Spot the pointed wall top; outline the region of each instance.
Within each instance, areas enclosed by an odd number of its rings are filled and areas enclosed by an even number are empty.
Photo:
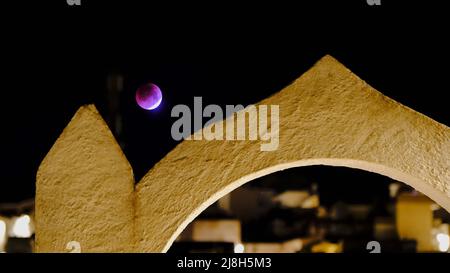
[[[36,251],[41,252],[68,252],[66,248],[68,243],[74,241],[80,243],[82,252],[113,252],[130,251],[133,243],[133,203],[134,181],[132,169],[103,119],[93,104],[80,107],[41,164],[37,174],[36,191]]]

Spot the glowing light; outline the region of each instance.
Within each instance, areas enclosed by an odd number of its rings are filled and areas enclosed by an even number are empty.
[[[342,245],[340,244],[332,243],[324,241],[325,242],[321,242],[313,246],[311,250],[314,253],[337,253],[342,252]]]
[[[436,237],[438,244],[439,251],[443,252],[447,252],[449,250],[450,244],[450,239],[449,235],[442,233],[440,233],[436,235]]]
[[[151,110],[155,109],[161,104],[162,100],[162,93],[160,89],[157,85],[150,83],[140,86],[136,92],[136,101],[140,107],[147,110]]]
[[[13,224],[10,235],[13,237],[22,238],[27,238],[31,237],[32,233],[31,228],[31,224],[30,226],[31,221],[30,217],[27,215],[23,215],[17,218],[16,218]]]
[[[6,223],[2,220],[0,220],[0,252],[2,252],[5,244],[6,242]]]
[[[245,249],[244,245],[239,243],[237,244],[235,244],[234,248],[234,252],[237,253],[244,253]]]

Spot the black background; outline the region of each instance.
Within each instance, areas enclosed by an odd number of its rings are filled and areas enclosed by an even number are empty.
[[[382,6],[368,6],[365,0],[341,1],[302,1],[303,4],[276,1],[224,2],[168,2],[164,5],[138,2],[83,0],[81,7],[69,6],[62,1],[8,1],[1,5],[0,96],[1,100],[0,117],[0,184],[0,202],[11,202],[33,197],[36,171],[41,161],[79,106],[94,102],[103,115],[106,110],[106,76],[113,71],[125,75],[125,91],[121,100],[124,125],[122,140],[124,151],[134,170],[137,180],[177,144],[171,137],[170,130],[173,120],[170,116],[171,107],[179,103],[193,105],[193,96],[202,96],[204,104],[245,104],[255,103],[287,85],[303,73],[325,54],[330,54],[371,85],[386,95],[446,125],[450,125],[450,113],[447,99],[449,51],[448,32],[449,20],[441,1],[382,1]],[[155,112],[147,112],[137,107],[134,101],[134,92],[139,85],[148,81],[154,82],[162,88],[164,99],[162,107]]]

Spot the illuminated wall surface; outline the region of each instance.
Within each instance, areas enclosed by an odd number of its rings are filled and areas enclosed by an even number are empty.
[[[422,192],[450,212],[450,132],[449,128],[386,97],[371,87],[330,56],[326,56],[288,87],[259,103],[280,106],[279,149],[271,152],[260,152],[260,141],[184,141],[153,167],[135,188],[132,169],[105,123],[93,106],[83,106],[75,115],[41,164],[37,175],[36,206],[36,252],[66,252],[67,243],[75,241],[80,244],[82,252],[165,252],[190,221],[216,200],[243,184],[256,178],[288,168],[318,164],[351,167],[378,173],[403,182]],[[399,211],[409,210],[408,203],[402,203]]]
[[[424,196],[417,196],[399,195],[398,202],[396,208],[396,215],[397,227],[401,238],[414,238],[417,242],[417,247],[418,251],[423,251],[425,252],[433,250],[432,239],[433,215],[433,211],[430,209],[433,202]],[[417,224],[419,221],[420,225]]]

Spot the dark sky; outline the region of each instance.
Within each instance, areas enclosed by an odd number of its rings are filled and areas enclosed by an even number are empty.
[[[169,135],[173,120],[170,116],[171,107],[179,103],[193,105],[193,96],[202,96],[204,104],[245,104],[255,103],[287,85],[303,73],[325,54],[331,54],[372,86],[394,99],[445,124],[450,126],[450,112],[447,98],[449,51],[448,33],[449,19],[439,14],[440,8],[430,6],[423,0],[419,6],[411,2],[399,4],[385,3],[380,7],[370,7],[363,1],[344,1],[340,4],[316,1],[317,5],[289,6],[282,7],[255,2],[247,6],[240,4],[175,4],[166,6],[127,4],[123,1],[84,1],[81,7],[67,7],[64,0],[57,3],[25,2],[1,7],[1,106],[0,113],[2,151],[0,157],[0,202],[11,202],[33,197],[36,170],[39,164],[79,106],[94,102],[102,114],[107,116],[106,76],[111,73],[121,73],[125,80],[125,89],[121,98],[121,113],[124,120],[121,143],[138,179],[177,144]],[[134,101],[134,92],[139,85],[149,81],[159,84],[165,97],[162,106],[157,112],[146,112],[137,107]]]

